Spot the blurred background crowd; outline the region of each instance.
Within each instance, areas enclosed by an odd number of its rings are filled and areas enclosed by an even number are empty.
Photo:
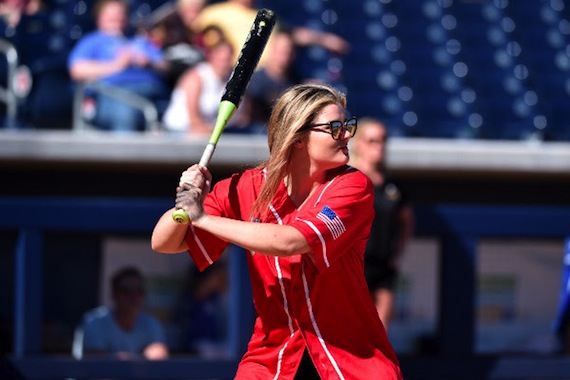
[[[3,103],[3,125],[16,128],[55,129],[160,130],[170,132],[201,133],[209,129],[216,98],[227,78],[257,9],[265,7],[276,11],[280,29],[293,43],[278,42],[277,32],[260,63],[265,72],[242,106],[229,129],[238,132],[262,132],[267,103],[279,89],[291,83],[310,80],[324,81],[348,92],[352,115],[377,117],[387,123],[391,136],[560,141],[569,141],[570,54],[568,42],[570,11],[561,0],[530,1],[521,6],[507,0],[417,0],[402,2],[387,0],[366,0],[361,2],[304,0],[293,8],[284,2],[266,0],[207,1],[203,0],[132,0],[120,2],[104,2],[95,7],[95,0],[6,0],[0,6],[0,26],[3,51],[11,44],[17,53],[16,69],[10,69],[10,58],[0,61],[0,83],[18,94],[16,117]],[[223,53],[217,46],[226,41],[232,52]],[[107,40],[92,38],[97,31],[111,37]],[[104,3],[122,3],[115,9],[108,10]],[[138,112],[123,112],[134,107]]]

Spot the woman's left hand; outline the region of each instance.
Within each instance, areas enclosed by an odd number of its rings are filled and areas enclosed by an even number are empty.
[[[177,189],[176,202],[176,208],[185,210],[191,221],[196,221],[204,215],[203,205],[204,200],[210,189],[211,175],[207,168],[201,167],[198,165],[194,165],[182,173]]]

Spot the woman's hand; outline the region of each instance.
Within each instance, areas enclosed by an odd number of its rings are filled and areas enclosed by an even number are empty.
[[[182,173],[177,189],[176,202],[176,209],[183,209],[188,215],[191,221],[194,222],[200,219],[204,214],[203,203],[206,196],[210,192],[211,175],[207,168],[198,165],[194,165]]]

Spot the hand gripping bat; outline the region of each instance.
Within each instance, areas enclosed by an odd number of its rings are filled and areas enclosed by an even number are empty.
[[[249,83],[269,38],[276,21],[276,16],[273,11],[266,9],[259,10],[246,40],[243,46],[230,78],[227,83],[221,99],[215,124],[208,143],[199,162],[199,166],[207,167],[214,152],[217,144],[222,133],[227,124],[239,106]],[[190,221],[188,216],[183,209],[178,209],[173,212],[172,217],[177,223],[186,224]]]

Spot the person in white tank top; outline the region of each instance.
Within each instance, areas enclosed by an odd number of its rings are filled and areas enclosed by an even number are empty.
[[[204,40],[206,61],[200,63],[187,71],[180,79],[172,93],[170,101],[163,118],[163,124],[168,131],[177,132],[185,132],[202,135],[209,135],[213,129],[222,95],[233,66],[233,50],[230,44],[220,34],[214,35],[205,33]]]

